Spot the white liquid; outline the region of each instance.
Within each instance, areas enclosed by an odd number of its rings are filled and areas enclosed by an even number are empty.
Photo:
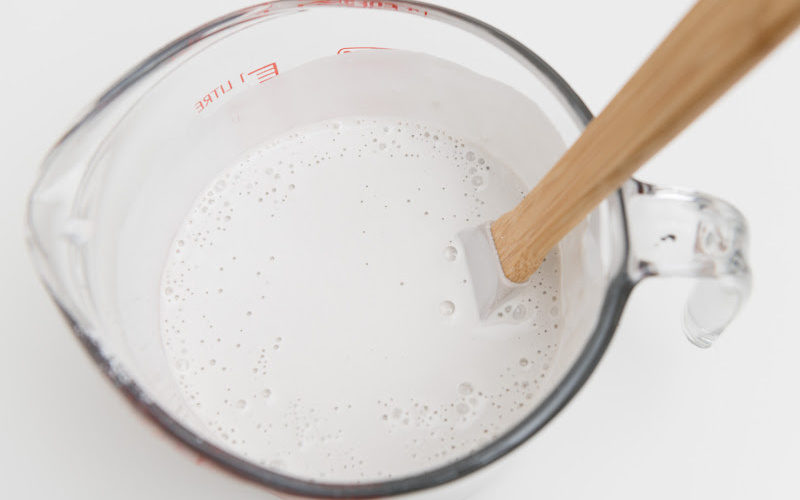
[[[161,317],[164,346],[186,400],[207,427],[210,440],[255,462],[303,478],[330,481],[365,481],[410,475],[455,460],[502,434],[537,405],[560,339],[560,258],[553,252],[526,287],[488,323],[480,321],[458,234],[463,228],[488,222],[515,205],[530,187],[481,145],[410,117],[362,116],[309,124],[270,141],[221,173],[200,196],[176,236],[165,265],[162,283]]]

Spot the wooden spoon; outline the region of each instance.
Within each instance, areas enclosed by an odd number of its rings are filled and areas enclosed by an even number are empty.
[[[800,0],[701,0],[695,5],[601,113],[587,127],[581,136],[539,183],[517,206],[491,224],[491,233],[503,272],[513,282],[524,282],[537,269],[547,253],[600,203],[623,184],[643,163],[666,144],[782,40],[800,23]]]

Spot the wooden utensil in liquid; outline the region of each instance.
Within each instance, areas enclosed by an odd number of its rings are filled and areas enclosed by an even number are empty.
[[[701,0],[696,4],[600,114],[587,127],[581,136],[539,183],[517,206],[491,224],[491,232],[504,274],[513,282],[525,282],[538,267],[548,252],[601,202],[623,184],[641,165],[675,136],[793,30],[800,22],[800,0]]]

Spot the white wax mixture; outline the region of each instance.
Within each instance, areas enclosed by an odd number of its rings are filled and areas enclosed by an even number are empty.
[[[356,116],[310,124],[274,138],[223,171],[202,192],[177,233],[165,265],[162,283],[161,322],[165,349],[188,404],[207,427],[208,438],[251,461],[299,477],[323,481],[369,481],[418,473],[460,458],[508,430],[540,402],[550,363],[559,345],[560,258],[552,252],[526,288],[487,322],[479,321],[473,290],[457,233],[464,228],[489,222],[515,205],[530,187],[478,144],[411,117]]]

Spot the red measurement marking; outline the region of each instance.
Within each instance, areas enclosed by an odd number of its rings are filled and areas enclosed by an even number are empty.
[[[390,48],[384,47],[380,47],[365,46],[361,47],[346,47],[340,48],[337,52],[337,54],[342,54],[349,53],[354,51],[367,50],[371,50],[373,49],[378,50],[387,50]]]
[[[378,1],[356,0],[312,0],[296,4],[299,7],[319,5],[342,5],[351,7],[366,8],[380,8],[398,11],[405,11],[425,16],[428,16],[428,11],[413,7],[403,2],[388,2]]]
[[[251,75],[255,75],[259,83],[262,83],[278,75],[278,71],[276,63],[274,62],[257,69],[246,74]]]
[[[197,100],[194,104],[194,108],[199,114],[212,104],[233,91],[237,88],[251,83],[260,84],[278,75],[277,63],[273,62],[266,65],[246,73],[241,71],[238,79],[227,79]]]

